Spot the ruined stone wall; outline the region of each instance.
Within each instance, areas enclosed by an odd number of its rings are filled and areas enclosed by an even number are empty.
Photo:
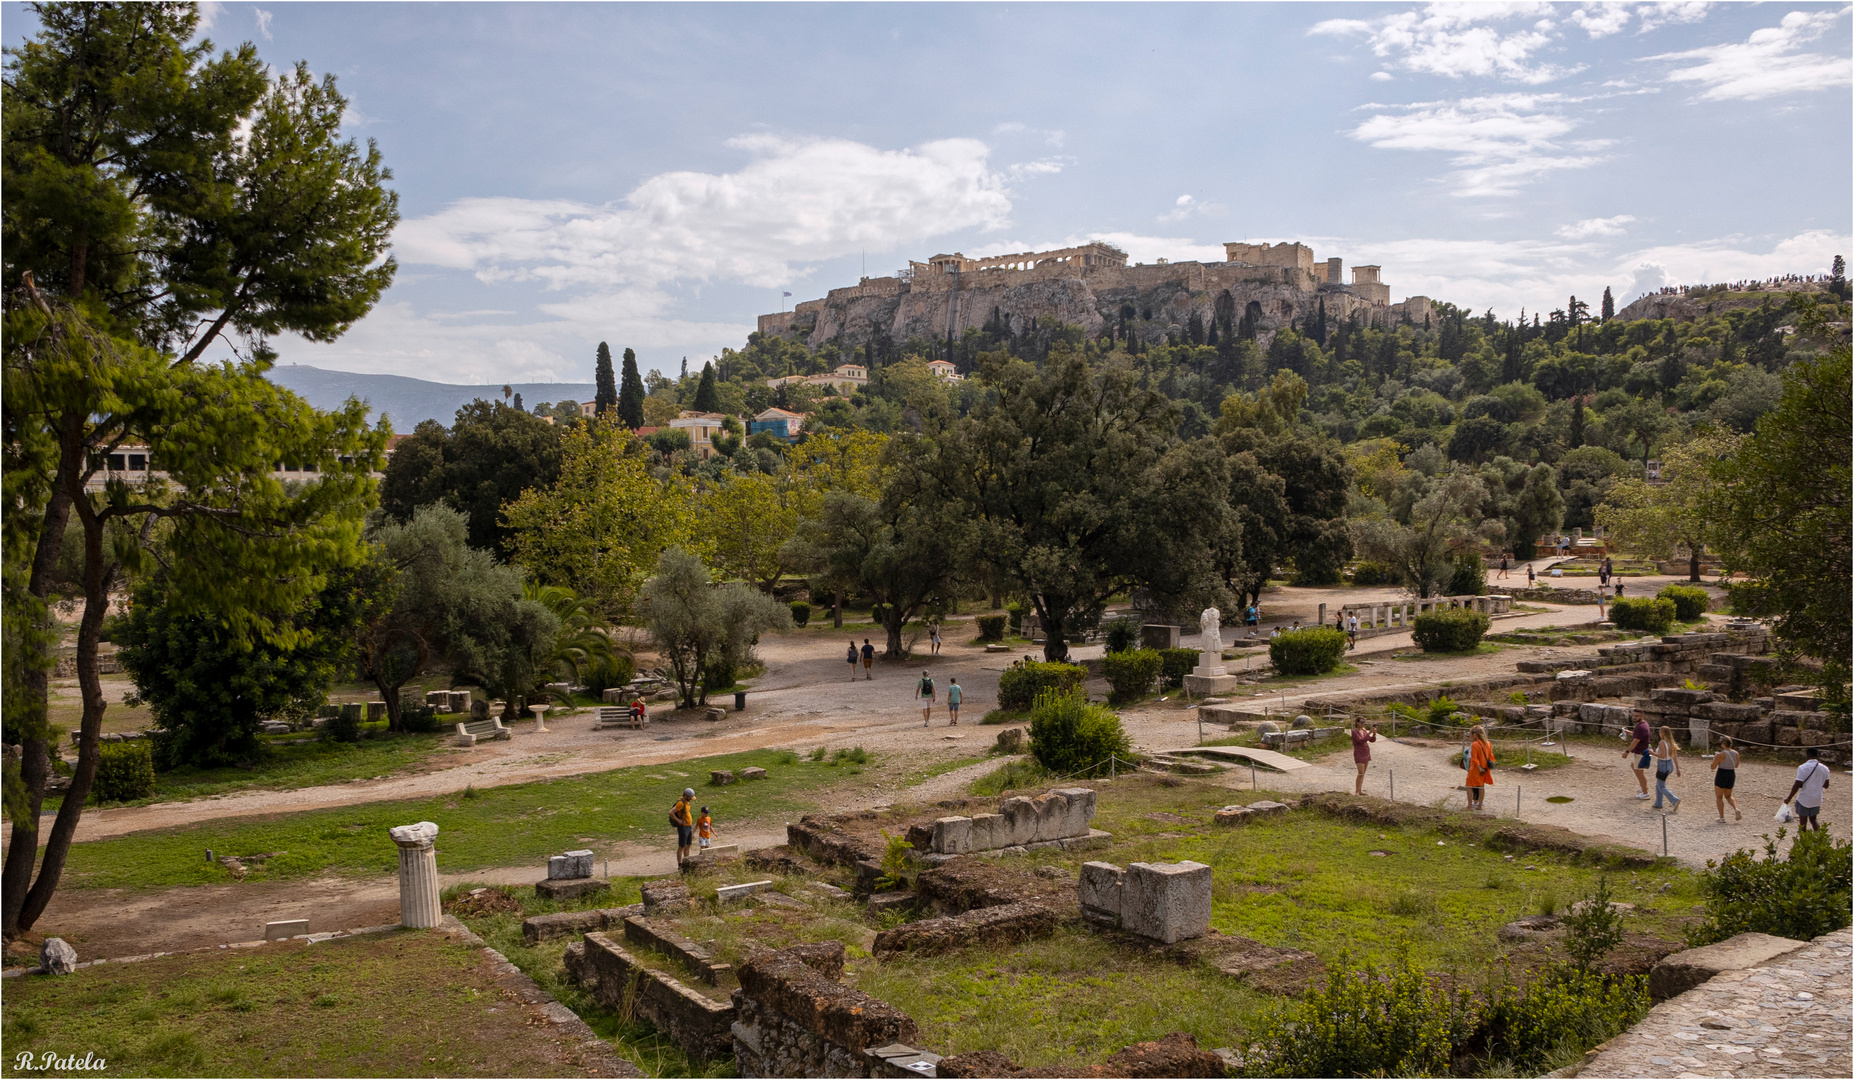
[[[710,999],[628,951],[604,932],[587,933],[583,942],[569,947],[565,961],[569,974],[590,987],[599,1004],[624,1016],[638,1016],[652,1023],[691,1058],[697,1060],[728,1055],[732,1049],[731,1026],[735,1018],[735,1006]]]
[[[865,1051],[914,1041],[918,1037],[915,1022],[901,1010],[841,983],[826,972],[842,973],[842,943],[829,942],[814,946],[756,954],[739,968],[740,987],[732,994],[736,1020],[729,1031],[738,1072],[742,1077],[869,1077],[880,1062]],[[834,955],[822,952],[834,945]]]

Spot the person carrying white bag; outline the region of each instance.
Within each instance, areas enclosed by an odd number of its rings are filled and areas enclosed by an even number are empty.
[[[1819,749],[1811,746],[1806,752],[1807,759],[1799,768],[1791,790],[1779,810],[1778,821],[1787,821],[1792,801],[1794,802],[1793,814],[1798,823],[1799,832],[1822,828],[1819,817],[1823,794],[1830,781],[1831,770],[1819,760]]]

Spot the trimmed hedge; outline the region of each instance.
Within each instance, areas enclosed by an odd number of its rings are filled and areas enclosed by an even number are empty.
[[[1676,603],[1673,599],[1654,598],[1618,598],[1611,603],[1609,609],[1610,619],[1618,628],[1645,631],[1656,634],[1664,634],[1672,627],[1676,614]]]
[[[1371,586],[1396,585],[1401,583],[1402,575],[1396,568],[1387,563],[1371,561],[1360,561],[1353,565],[1352,582],[1355,586]]]
[[[407,733],[430,733],[438,731],[444,726],[433,706],[419,703],[417,704],[402,704],[400,710],[400,729]]]
[[[1464,608],[1428,612],[1417,616],[1412,627],[1415,642],[1424,652],[1455,653],[1472,651],[1479,646],[1490,625],[1490,618],[1484,613]]]
[[[1346,649],[1347,637],[1345,633],[1328,627],[1313,627],[1286,632],[1272,638],[1269,645],[1270,658],[1276,672],[1285,675],[1318,675],[1331,671],[1337,666]]]
[[[1667,585],[1656,594],[1658,598],[1670,600],[1675,604],[1676,620],[1683,622],[1693,622],[1699,620],[1705,613],[1709,605],[1710,597],[1703,589],[1693,586]]]
[[[128,742],[106,743],[99,745],[99,758],[91,792],[91,800],[98,803],[135,800],[152,796],[155,792],[155,774],[151,747],[146,740]]]
[[[1115,700],[1125,701],[1137,699],[1150,690],[1161,672],[1163,659],[1159,651],[1151,649],[1129,650],[1107,653],[1104,659],[1104,675],[1112,688]]]
[[[1008,616],[1002,613],[978,615],[975,620],[979,633],[979,639],[983,641],[1003,641]]]
[[[1182,678],[1194,669],[1198,662],[1201,654],[1198,650],[1185,648],[1159,649],[1161,660],[1161,677],[1165,688],[1182,688]]]
[[[801,628],[807,625],[811,614],[811,605],[805,601],[794,601],[789,606],[794,625]]]
[[[1105,652],[1109,654],[1121,653],[1134,650],[1139,643],[1140,624],[1131,618],[1123,616],[1109,622],[1104,632],[1105,644]]]
[[[1000,673],[998,705],[1005,710],[1022,711],[1030,709],[1043,693],[1050,691],[1065,693],[1080,689],[1087,675],[1086,667],[1056,662],[1034,662],[1020,663]]]

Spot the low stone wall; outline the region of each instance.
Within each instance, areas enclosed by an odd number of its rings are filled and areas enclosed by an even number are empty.
[[[524,943],[531,946],[545,940],[563,936],[575,936],[591,931],[605,930],[622,926],[626,918],[644,913],[642,903],[623,907],[562,912],[529,917],[523,920],[522,927]]]
[[[864,860],[880,860],[884,851],[870,840],[847,832],[827,815],[803,815],[798,823],[787,825],[788,845],[816,861],[829,865],[852,866]]]
[[[931,826],[917,825],[909,829],[908,838],[919,852],[950,856],[1037,845],[1053,845],[1063,840],[1089,837],[1095,809],[1095,791],[1084,788],[1055,789],[1035,797],[1016,796],[1002,800],[998,813],[938,818]]]
[[[1050,936],[1060,921],[1055,910],[1041,903],[1026,901],[991,907],[977,908],[958,915],[937,917],[904,924],[878,933],[872,949],[878,958],[904,952],[934,955],[973,945],[992,945],[1010,948],[1028,940]]]
[[[734,1020],[729,1035],[739,1074],[744,1077],[863,1077],[894,1074],[880,1069],[886,1059],[866,1051],[915,1042],[918,1030],[912,1018],[890,1005],[834,980],[816,968],[820,960],[828,967],[828,957],[811,957],[793,949],[758,953],[739,967],[740,988],[733,995]],[[837,971],[841,971],[842,944],[836,944]]]
[[[1787,705],[1808,704],[1811,708],[1777,708],[1775,698],[1766,698],[1745,704],[1733,704],[1716,693],[1682,688],[1660,688],[1634,700],[1633,711],[1656,728],[1665,724],[1684,734],[1689,745],[1704,747],[1716,742],[1719,735],[1726,735],[1746,746],[1766,750],[1819,748],[1820,756],[1831,762],[1846,762],[1849,756],[1849,734],[1836,730],[1840,717],[1813,709],[1814,698],[1783,694]]]
[[[565,961],[568,973],[590,987],[599,1004],[626,1017],[635,1016],[649,1021],[687,1055],[697,1061],[732,1053],[733,1039],[730,1030],[735,1018],[735,1005],[716,1002],[661,971],[655,970],[603,932],[588,933],[583,942],[569,947]]]
[[[697,971],[707,984],[714,985],[732,971],[732,965],[715,960],[708,951],[677,932],[670,926],[637,914],[623,919],[623,930],[625,941],[675,957]]]
[[[1714,632],[1667,635],[1656,641],[1639,641],[1599,647],[1597,657],[1579,657],[1560,660],[1522,661],[1515,665],[1520,672],[1541,674],[1576,669],[1596,670],[1640,664],[1648,665],[1644,670],[1656,674],[1696,674],[1701,664],[1717,664],[1720,656],[1738,655],[1761,656],[1769,649],[1769,632],[1761,627]]]

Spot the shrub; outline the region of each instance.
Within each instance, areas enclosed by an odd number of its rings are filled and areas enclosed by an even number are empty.
[[[1567,932],[1567,950],[1577,971],[1589,972],[1610,951],[1624,940],[1624,931],[1621,914],[1611,903],[1611,894],[1606,876],[1601,876],[1591,894],[1573,905],[1563,919]]]
[[[91,794],[92,801],[98,803],[136,800],[152,796],[155,791],[155,775],[151,748],[146,740],[101,744]]]
[[[1161,675],[1165,688],[1181,688],[1184,675],[1188,674],[1198,663],[1200,655],[1198,650],[1183,648],[1158,650],[1161,658]]]
[[[402,704],[400,710],[400,726],[402,731],[409,733],[429,733],[438,731],[443,726],[434,707],[423,704]]]
[[[597,657],[578,674],[578,680],[590,694],[601,697],[607,688],[627,686],[636,674],[635,661],[630,655],[615,651],[609,658]]]
[[[1024,603],[1014,601],[1007,604],[1005,610],[1008,616],[1009,628],[1013,634],[1021,634],[1024,616],[1029,609]]]
[[[1139,640],[1139,624],[1130,617],[1123,616],[1113,620],[1107,625],[1104,636],[1106,652],[1110,654],[1129,652],[1135,648]]]
[[[1694,945],[1717,942],[1743,932],[1758,932],[1805,941],[1850,925],[1850,882],[1854,867],[1854,850],[1847,841],[1834,840],[1824,831],[1801,832],[1786,855],[1779,857],[1775,841],[1766,836],[1765,857],[1759,861],[1750,851],[1739,850],[1716,864],[1709,859],[1700,881],[1706,896],[1707,921],[1688,935]]]
[[[1449,582],[1447,595],[1458,596],[1478,596],[1485,593],[1486,577],[1485,564],[1478,554],[1469,553],[1456,556],[1454,563],[1454,570]]]
[[[1161,672],[1162,656],[1156,649],[1139,649],[1125,651],[1109,652],[1104,659],[1104,674],[1117,700],[1135,700],[1150,690]]]
[[[970,789],[972,794],[982,797],[995,796],[1006,790],[1023,790],[1035,788],[1050,778],[1050,774],[1033,758],[1015,760],[1004,763],[996,769],[972,782]]]
[[[870,618],[873,623],[880,624],[884,624],[885,609],[883,605],[879,604],[872,604],[870,611]]]
[[[325,737],[337,742],[354,743],[360,741],[362,713],[359,705],[348,703],[339,706],[336,715],[332,716],[323,729]]]
[[[1693,586],[1669,585],[1657,592],[1658,598],[1672,601],[1675,609],[1675,618],[1682,622],[1693,622],[1701,619],[1709,605],[1710,597],[1703,589]]]
[[[994,642],[1003,640],[1007,621],[1007,615],[1002,613],[978,615],[975,620],[979,633],[979,640]]]
[[[1676,612],[1675,601],[1668,599],[1628,598],[1617,598],[1609,606],[1610,619],[1618,628],[1645,631],[1655,634],[1664,634],[1672,627]]]
[[[1000,709],[1019,712],[1030,709],[1046,691],[1056,691],[1065,693],[1080,688],[1087,675],[1086,667],[1056,662],[1033,662],[1013,666],[1000,674],[998,698]]]
[[[1343,632],[1327,627],[1313,627],[1283,633],[1271,639],[1269,647],[1271,661],[1277,673],[1288,675],[1315,675],[1329,672],[1337,666],[1346,649],[1347,637]]]
[[[1247,1056],[1250,1075],[1298,1077],[1450,1075],[1456,1048],[1466,1043],[1477,1027],[1470,995],[1432,981],[1412,962],[1406,951],[1384,973],[1369,964],[1358,968],[1350,955],[1343,953],[1329,965],[1326,986],[1311,988],[1300,1001],[1275,1008],[1260,1024]]]
[[[1117,714],[1107,707],[1086,702],[1079,690],[1067,691],[1048,691],[1039,696],[1031,712],[1029,731],[1031,753],[1046,770],[1060,776],[1093,775],[1110,771],[1110,755],[1130,761],[1131,743]]]
[[[1650,1005],[1645,976],[1630,975],[1612,979],[1566,966],[1557,966],[1538,974],[1520,986],[1505,985],[1491,995],[1480,1022],[1488,1056],[1506,1065],[1483,1075],[1532,1075],[1575,1061],[1586,1049],[1614,1037],[1644,1017]]]
[[[803,627],[808,624],[812,606],[806,601],[795,601],[789,605],[794,626]]]
[[[1401,584],[1402,574],[1388,563],[1369,561],[1360,561],[1353,565],[1352,582],[1354,586],[1379,586]]]
[[[1424,652],[1443,653],[1456,653],[1472,651],[1479,646],[1490,625],[1490,618],[1484,613],[1467,609],[1444,609],[1418,615],[1414,621],[1413,635],[1415,642]]]

